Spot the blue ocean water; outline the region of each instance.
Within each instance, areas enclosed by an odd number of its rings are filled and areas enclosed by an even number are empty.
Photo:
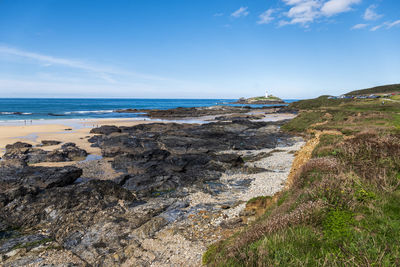
[[[141,116],[144,114],[126,113],[118,113],[114,110],[123,109],[167,109],[181,107],[200,107],[218,105],[233,105],[228,103],[235,101],[235,99],[65,99],[41,98],[43,99],[13,98],[0,98],[0,121],[19,120],[56,119],[89,118],[129,118]],[[289,103],[296,100],[284,100]]]

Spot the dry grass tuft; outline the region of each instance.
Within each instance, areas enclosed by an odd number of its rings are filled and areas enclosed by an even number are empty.
[[[394,190],[398,188],[400,180],[395,177],[400,171],[400,135],[379,135],[371,131],[361,133],[352,138],[347,140],[340,145],[341,153],[338,155],[342,162],[346,164],[346,167],[368,181],[373,185],[384,190]]]

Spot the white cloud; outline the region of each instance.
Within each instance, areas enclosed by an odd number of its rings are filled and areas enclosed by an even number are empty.
[[[351,28],[352,30],[363,29],[367,27],[369,25],[367,24],[357,24],[355,25]]]
[[[335,15],[341,13],[346,12],[351,10],[351,6],[355,4],[359,4],[362,0],[328,0],[330,1],[324,3],[323,8],[322,6],[321,11],[324,15],[329,16]]]
[[[220,17],[224,15],[224,13],[216,13],[212,16],[216,17]]]
[[[383,27],[384,26],[382,23],[381,25],[375,26],[370,29],[370,31],[375,31]]]
[[[395,26],[400,25],[400,20],[396,20],[398,21],[390,22],[386,22],[387,28],[388,29],[389,29]]]
[[[381,24],[373,27],[373,28],[369,29],[372,31],[375,31],[379,29],[384,28],[389,29],[394,27],[400,25],[400,20],[395,20],[397,21],[390,22],[388,21]]]
[[[357,4],[361,2],[361,0],[281,0],[287,5],[291,8],[286,12],[282,14],[288,18],[288,20],[281,20],[279,23],[280,26],[291,24],[300,24],[306,27],[309,24],[313,22],[317,19],[323,17],[329,17],[341,13],[346,12],[351,10],[352,5]]]
[[[377,7],[377,5],[372,5],[368,7],[365,12],[363,17],[364,17],[365,20],[376,20],[382,17],[384,15],[378,14],[376,13],[375,10]]]
[[[240,8],[231,14],[231,16],[235,18],[244,17],[248,15],[249,14],[248,7],[240,7]]]
[[[259,15],[259,21],[258,19],[257,24],[267,24],[271,22],[275,18],[271,15],[277,10],[273,9],[269,9]]]
[[[294,24],[298,23],[303,25],[307,23],[313,22],[316,18],[320,16],[321,0],[283,0],[287,5],[292,6],[288,12],[284,13],[291,21],[281,21],[279,26],[283,26],[289,24]]]

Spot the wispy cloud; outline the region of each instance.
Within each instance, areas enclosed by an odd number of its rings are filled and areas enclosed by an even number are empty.
[[[248,7],[240,7],[240,8],[232,13],[231,16],[235,18],[244,17],[248,15],[249,15]]]
[[[383,27],[383,24],[379,25],[378,25],[371,28],[370,31],[375,31]]]
[[[375,9],[377,8],[377,5],[370,5],[365,11],[364,16],[363,16],[365,20],[376,20],[382,17],[383,15],[376,13]]]
[[[45,93],[50,96],[57,95],[81,96],[82,95],[94,97],[116,96],[125,97],[151,97],[155,95],[158,97],[188,97],[193,96],[192,92],[197,91],[199,95],[214,94],[217,90],[211,85],[203,83],[203,81],[196,81],[181,79],[168,78],[150,74],[145,74],[119,68],[112,66],[102,66],[94,63],[90,63],[80,60],[51,56],[15,48],[2,44],[0,47],[0,62],[11,61],[18,59],[18,64],[22,63],[27,66],[49,66],[41,69],[34,68],[34,72],[28,73],[14,73],[10,75],[8,72],[0,72],[0,95],[8,97],[33,96]],[[194,90],[188,90],[189,87]],[[171,94],[172,91],[176,93]]]
[[[224,13],[216,13],[212,16],[216,17],[220,17],[224,15]]]
[[[353,30],[362,29],[366,28],[369,24],[358,24],[354,25],[351,29]]]
[[[273,13],[277,12],[276,11],[275,9],[269,9],[259,15],[259,21],[258,19],[257,24],[267,24],[274,20]]]
[[[393,22],[388,22],[386,23],[387,27],[387,29],[389,29],[396,26],[400,25],[400,20],[397,20]]]
[[[31,61],[36,62],[48,67],[55,65],[76,69],[83,71],[92,73],[96,75],[100,78],[108,82],[113,83],[116,81],[112,76],[119,75],[131,76],[143,79],[156,80],[165,80],[165,78],[152,75],[145,74],[129,71],[122,70],[114,67],[105,66],[101,66],[96,64],[92,64],[86,63],[82,61],[77,60],[51,56],[19,49],[7,46],[0,45],[0,54],[10,55],[26,59]]]
[[[323,17],[329,17],[352,10],[353,5],[361,3],[361,0],[330,0],[326,1],[320,0],[282,0],[286,5],[290,7],[289,11],[282,14],[287,17],[287,20],[281,20],[279,23],[280,26],[291,24],[300,24],[306,27],[317,19]]]
[[[61,65],[73,68],[77,68],[83,70],[97,72],[112,72],[111,70],[107,70],[89,65],[86,64],[79,61],[61,58],[50,56],[32,52],[25,51],[10,47],[4,46],[0,46],[0,53],[5,54],[12,55],[29,59],[41,62],[48,66],[55,65]]]
[[[377,30],[382,28],[386,29],[390,29],[397,26],[400,26],[400,20],[397,20],[392,22],[388,21],[387,21],[379,25],[375,26],[370,29],[370,31],[377,31]]]

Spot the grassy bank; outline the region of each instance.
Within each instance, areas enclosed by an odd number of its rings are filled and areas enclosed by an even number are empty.
[[[345,265],[358,266],[396,266],[400,265],[400,196],[400,102],[378,99],[331,99],[321,97],[316,99],[300,101],[290,106],[300,111],[299,116],[285,125],[283,130],[319,140],[313,150],[311,159],[297,172],[291,186],[277,195],[265,213],[256,221],[229,238],[212,245],[203,256],[203,263],[212,266],[341,266]]]

